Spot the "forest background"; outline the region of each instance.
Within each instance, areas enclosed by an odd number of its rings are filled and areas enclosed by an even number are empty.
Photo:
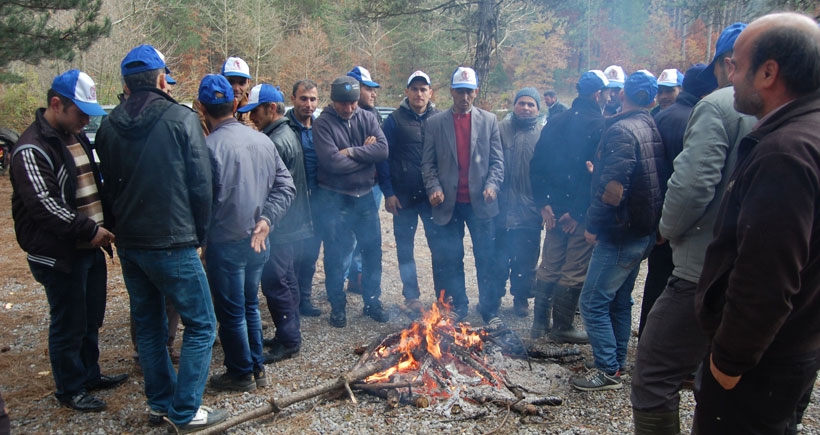
[[[418,68],[432,77],[438,107],[450,107],[449,77],[458,65],[475,67],[481,81],[480,107],[493,110],[507,110],[516,91],[525,86],[556,89],[566,104],[575,96],[574,84],[581,72],[617,64],[629,72],[644,68],[656,74],[669,67],[684,71],[695,62],[709,63],[721,28],[736,21],[748,21],[777,9],[802,11],[818,19],[820,4],[817,0],[304,0],[0,0],[0,125],[21,131],[31,122],[33,110],[44,105],[46,92],[54,76],[73,67],[86,72],[96,81],[98,99],[101,104],[116,104],[121,88],[119,64],[124,55],[137,44],[149,43],[164,53],[175,80],[174,96],[179,101],[193,101],[201,76],[218,72],[227,56],[240,56],[249,63],[254,82],[279,85],[287,97],[294,82],[307,77],[319,83],[321,107],[329,102],[329,83],[359,64],[369,69],[375,81],[381,84],[377,105],[397,107],[402,98],[407,76]]]

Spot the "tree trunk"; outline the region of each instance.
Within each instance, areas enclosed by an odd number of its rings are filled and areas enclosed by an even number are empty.
[[[489,76],[490,64],[490,58],[497,42],[497,23],[499,12],[498,4],[493,0],[480,0],[478,14],[477,13],[476,46],[474,61],[474,66],[480,87],[485,87]],[[479,102],[484,98],[479,96]]]

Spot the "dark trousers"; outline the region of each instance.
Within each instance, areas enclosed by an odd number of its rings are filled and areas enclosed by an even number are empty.
[[[425,200],[415,203],[402,204],[402,208],[398,210],[398,215],[393,216],[393,227],[396,244],[397,254],[400,276],[402,283],[402,294],[407,299],[418,299],[420,295],[416,263],[414,258],[415,236],[419,221],[424,226],[429,248],[431,244],[430,237],[431,227],[435,225],[432,220],[432,213],[430,204]],[[439,289],[441,280],[440,273],[434,268],[433,274],[434,288]]]
[[[662,413],[679,411],[680,398],[679,391],[684,380],[690,377],[697,369],[708,349],[708,338],[698,326],[694,303],[697,284],[674,276],[668,280],[668,285],[656,302],[647,319],[644,334],[638,344],[635,365],[632,371],[632,382],[631,399],[632,407],[640,411]]]
[[[500,269],[501,278],[505,281],[509,278],[510,286],[510,294],[517,298],[529,298],[535,279],[535,273],[540,252],[540,244],[541,232],[539,228],[520,228],[510,229],[496,228],[496,264]]]
[[[311,217],[314,224],[314,235],[307,239],[300,241],[299,245],[294,252],[294,266],[297,276],[299,291],[299,301],[310,301],[312,293],[312,283],[322,243],[322,232],[320,216],[322,209],[320,201],[316,199],[315,190],[310,194]]]
[[[466,292],[464,268],[464,244],[465,226],[469,229],[473,247],[479,294],[479,310],[485,322],[496,316],[505,290],[503,283],[495,272],[493,251],[495,247],[495,239],[494,222],[492,218],[478,218],[469,203],[456,203],[451,220],[445,225],[435,227],[433,236],[435,241],[430,247],[435,253],[432,257],[433,267],[439,269],[442,279],[441,288],[437,289],[437,293],[444,292],[446,297],[452,296],[454,311],[460,314],[466,314],[469,302]]]
[[[345,276],[346,262],[354,248],[354,239],[360,246],[362,257],[362,295],[365,306],[380,304],[382,264],[381,235],[379,218],[373,195],[367,194],[357,197],[338,193],[318,187],[314,194],[321,204],[322,210],[318,215],[323,234],[326,289],[329,302],[334,310],[343,310],[346,305],[346,296],[343,289]]]
[[[284,244],[271,245],[271,255],[263,270],[261,282],[262,292],[266,299],[268,308],[276,329],[276,339],[286,347],[297,347],[301,345],[300,321],[299,312],[299,291],[293,259],[294,259],[295,244],[286,243]]]
[[[667,282],[673,271],[674,267],[672,256],[672,250],[668,240],[662,244],[654,246],[648,258],[648,269],[645,283],[640,317],[638,337],[641,337],[646,324],[648,314],[668,283]]]
[[[0,394],[0,435],[10,435],[10,420],[6,410],[5,403],[3,399],[2,394]]]
[[[53,375],[57,390],[55,394],[58,399],[66,400],[79,393],[85,391],[85,384],[95,381],[100,377],[98,337],[98,330],[102,326],[106,303],[106,293],[107,271],[103,252],[98,249],[93,250],[78,250],[74,258],[71,272],[67,273],[57,271],[50,267],[28,261],[33,277],[44,286],[50,309],[49,342],[48,346]]]
[[[788,423],[793,419],[795,410],[801,398],[813,385],[820,362],[817,350],[806,354],[790,356],[776,356],[765,354],[756,366],[744,374],[733,390],[724,390],[713,377],[710,371],[709,354],[703,361],[695,379],[695,397],[697,402],[693,424],[693,432],[700,435],[723,434],[727,435],[754,434],[784,434]]]

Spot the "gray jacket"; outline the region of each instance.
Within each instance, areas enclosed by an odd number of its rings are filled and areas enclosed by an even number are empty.
[[[538,209],[533,200],[532,187],[530,181],[530,165],[534,152],[535,146],[539,139],[542,127],[541,123],[524,124],[514,115],[510,119],[506,119],[500,122],[499,127],[504,159],[504,184],[498,198],[499,204],[499,215],[496,222],[498,228],[511,229],[533,229],[540,230],[542,218]]]
[[[459,173],[453,111],[446,110],[427,119],[423,146],[422,173],[428,197],[435,192],[440,191],[444,193],[444,202],[432,209],[433,219],[436,224],[445,225],[451,220],[456,201]],[[473,106],[471,110],[470,163],[468,179],[470,199],[473,210],[479,218],[494,218],[498,213],[498,200],[486,203],[483,195],[484,189],[494,189],[498,194],[504,179],[503,156],[497,118],[493,113],[485,111]]]
[[[716,91],[701,100],[694,108],[689,120],[684,137],[683,150],[674,161],[674,171],[669,181],[659,226],[662,237],[669,239],[673,252],[674,276],[692,282],[697,282],[701,275],[707,246],[712,241],[714,224],[727,179],[735,165],[736,157],[736,144],[749,132],[756,121],[754,117],[741,114],[734,109],[734,89],[730,86]]]

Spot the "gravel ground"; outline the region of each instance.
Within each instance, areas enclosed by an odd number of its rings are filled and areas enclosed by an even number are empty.
[[[0,387],[12,420],[12,433],[89,434],[165,434],[165,428],[152,428],[147,423],[141,374],[134,367],[128,331],[128,297],[116,258],[109,265],[109,291],[105,325],[100,333],[101,365],[105,373],[128,373],[132,376],[124,386],[99,394],[109,404],[108,409],[102,413],[82,414],[60,407],[53,396],[54,387],[47,354],[48,309],[44,293],[31,277],[22,254],[14,241],[9,209],[0,212],[0,315]],[[384,400],[357,392],[358,405],[346,398],[317,398],[292,405],[279,414],[254,420],[231,429],[228,433],[243,434],[313,433],[326,434],[466,433],[531,434],[624,434],[633,432],[629,399],[629,372],[623,375],[624,389],[592,393],[577,392],[568,385],[570,377],[584,370],[582,357],[567,358],[559,363],[533,360],[531,370],[526,362],[492,354],[491,358],[510,379],[541,396],[557,396],[563,399],[563,405],[543,407],[541,415],[524,417],[492,404],[476,405],[465,403],[461,415],[448,415],[434,406],[422,409],[408,405],[389,410]],[[268,398],[278,398],[335,378],[353,366],[359,358],[353,351],[356,347],[370,344],[375,338],[406,328],[411,321],[401,312],[402,296],[389,215],[381,211],[384,253],[383,301],[391,313],[390,323],[379,324],[362,315],[362,300],[357,294],[348,296],[348,326],[343,329],[330,328],[327,319],[330,308],[324,298],[324,277],[321,265],[314,282],[314,300],[324,311],[322,317],[302,319],[303,343],[300,353],[293,358],[267,367],[272,386],[249,393],[205,393],[202,404],[228,409],[233,417],[265,405]],[[423,237],[419,233],[416,248],[425,305],[433,302],[429,257]],[[532,318],[515,318],[512,309],[512,299],[509,295],[504,298],[501,316],[522,338],[528,338]],[[473,302],[467,320],[475,325],[483,324],[473,305],[478,301],[472,257],[466,258],[468,294]],[[692,392],[683,391],[681,404],[682,430],[689,433],[694,403]],[[804,434],[820,434],[820,415],[812,403],[804,422]],[[636,330],[644,272],[643,268],[634,293],[633,328]],[[221,347],[215,345],[210,375],[223,372]],[[9,204],[10,188],[6,176],[0,179],[0,203]],[[632,367],[637,340],[630,340],[628,367]],[[583,356],[591,357],[590,347],[578,346]],[[542,340],[539,346],[558,346]],[[263,306],[263,320],[271,319]],[[469,253],[471,246],[468,238],[465,244]]]

